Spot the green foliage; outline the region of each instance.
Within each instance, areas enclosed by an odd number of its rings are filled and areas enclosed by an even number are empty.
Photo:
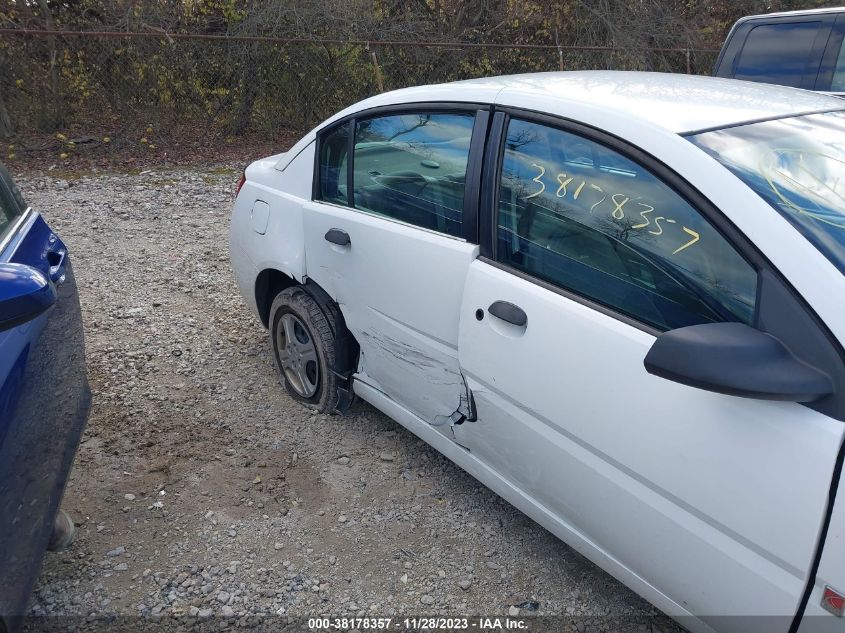
[[[676,71],[709,72],[715,57],[714,53],[647,50],[656,48],[717,49],[732,23],[743,14],[831,5],[825,1],[755,0],[561,0],[553,3],[538,0],[39,0],[6,4],[0,10],[0,22],[5,28],[149,33],[146,37],[0,36],[0,97],[17,129],[54,131],[67,124],[140,137],[149,121],[157,132],[189,126],[223,134],[239,134],[251,129],[305,128],[344,107],[379,90],[379,79],[385,89],[489,75],[564,69],[605,68]],[[289,43],[246,39],[253,36],[337,40],[351,43]],[[434,47],[419,43],[447,41],[482,44],[477,46]],[[556,45],[606,47],[612,50],[557,50]],[[224,39],[183,39],[177,35],[228,36]],[[386,40],[406,41],[408,45],[363,44]],[[498,47],[494,44],[535,46],[531,48]]]

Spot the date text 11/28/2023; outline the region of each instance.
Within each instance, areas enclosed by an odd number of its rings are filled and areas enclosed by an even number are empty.
[[[308,623],[309,630],[387,630],[410,631],[445,631],[472,630],[483,632],[505,630],[515,630],[528,631],[527,619],[495,616],[487,617],[478,616],[473,618],[463,617],[450,618],[446,617],[372,618],[361,617],[309,618]]]

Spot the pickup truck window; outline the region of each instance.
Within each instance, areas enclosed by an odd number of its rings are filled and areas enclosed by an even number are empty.
[[[748,34],[736,65],[734,77],[739,79],[798,87],[802,86],[811,57],[814,41],[822,23],[818,21],[805,21],[803,22],[786,22],[756,26]]]
[[[825,113],[793,117],[751,124],[698,134],[688,139],[728,168],[782,215],[845,275],[845,180],[841,177],[845,164],[845,110]]]
[[[845,93],[845,47],[841,43],[835,64],[829,90],[836,93]],[[845,40],[843,40],[843,44],[845,44]]]

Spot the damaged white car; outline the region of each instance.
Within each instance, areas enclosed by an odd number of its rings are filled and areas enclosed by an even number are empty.
[[[845,499],[835,503],[841,469],[845,400],[845,101],[798,90],[712,78],[636,73],[586,72],[514,76],[408,89],[376,96],[340,112],[303,138],[290,151],[250,164],[239,187],[231,224],[231,257],[241,294],[270,332],[273,354],[289,395],[321,412],[344,411],[357,395],[395,419],[615,577],[694,631],[845,630]]]

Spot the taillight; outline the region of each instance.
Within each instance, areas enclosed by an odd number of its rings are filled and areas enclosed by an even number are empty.
[[[236,197],[245,183],[246,182],[245,171],[243,171],[241,176],[238,182],[236,188],[235,193]]]

